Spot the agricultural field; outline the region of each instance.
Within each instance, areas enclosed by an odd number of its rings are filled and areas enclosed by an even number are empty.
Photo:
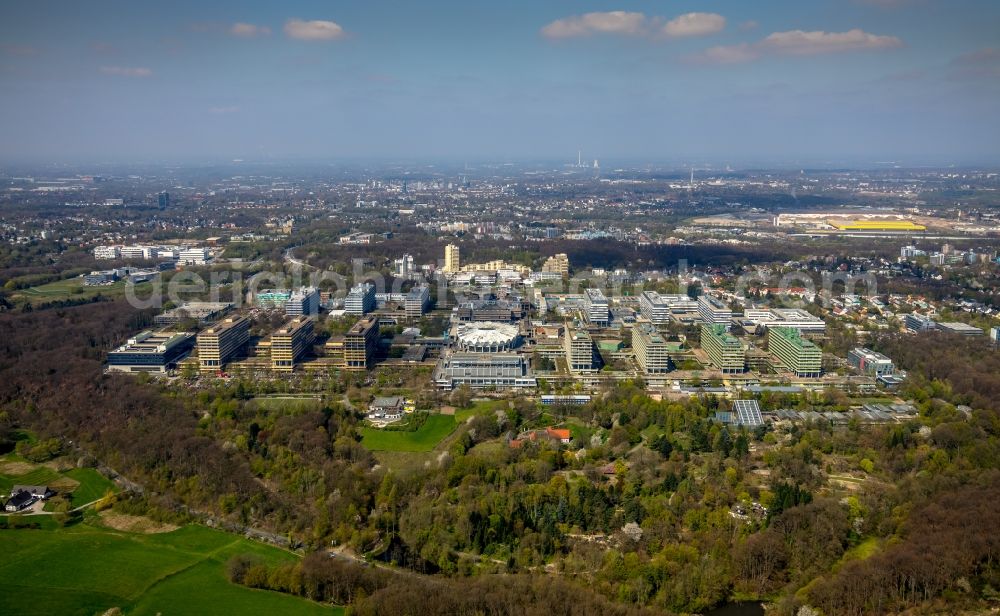
[[[117,491],[115,484],[93,468],[72,468],[71,462],[63,458],[54,460],[41,464],[32,463],[14,454],[0,457],[0,495],[7,496],[10,492],[13,485],[47,485],[58,494],[69,497],[71,507],[76,508],[99,499],[108,493]]]
[[[71,527],[49,530],[16,529],[0,531],[0,543],[6,556],[0,564],[0,613],[17,613],[23,611],[25,597],[30,597],[31,612],[88,616],[116,607],[129,614],[150,614],[191,615],[224,613],[318,615],[342,614],[342,610],[281,593],[253,589],[233,584],[226,577],[226,561],[236,554],[250,554],[269,564],[295,560],[296,555],[237,536],[193,524],[177,529],[147,519],[104,513],[88,515],[84,522]],[[138,533],[112,529],[109,524],[121,527],[122,518],[148,522],[131,525]]]
[[[414,431],[387,430],[367,427],[361,429],[362,439],[361,444],[369,450],[375,451],[422,452],[430,451],[458,427],[455,416],[434,414],[428,417],[420,428]]]

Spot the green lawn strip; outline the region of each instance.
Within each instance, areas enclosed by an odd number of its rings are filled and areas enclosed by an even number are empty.
[[[430,451],[440,442],[457,428],[458,424],[453,416],[443,415],[430,415],[419,429],[411,432],[403,431],[386,430],[366,427],[361,429],[362,439],[362,445],[372,451],[404,451],[417,452]]]

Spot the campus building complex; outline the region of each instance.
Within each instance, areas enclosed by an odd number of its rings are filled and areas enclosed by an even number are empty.
[[[800,332],[796,329],[784,327],[769,327],[767,336],[769,350],[784,367],[798,377],[819,377],[822,371],[822,352],[814,343],[802,337]]]
[[[728,326],[733,316],[732,311],[723,301],[711,296],[703,295],[698,298],[698,315],[702,322],[706,324],[723,324]]]
[[[586,289],[584,295],[584,306],[586,319],[589,324],[601,327],[608,327],[610,320],[610,313],[608,300],[600,289]]]
[[[477,353],[455,352],[442,357],[435,369],[434,378],[436,385],[443,389],[451,389],[464,385],[473,388],[497,387],[532,388],[536,386],[536,379],[532,375],[526,360],[523,356],[513,353]]]
[[[572,373],[596,373],[599,367],[595,357],[595,350],[592,338],[586,331],[580,330],[567,326],[565,331],[564,344],[567,366]]]
[[[889,357],[866,348],[859,347],[849,351],[847,358],[848,364],[857,369],[861,372],[868,375],[878,377],[886,375],[892,375],[894,372],[894,366],[892,361]]]

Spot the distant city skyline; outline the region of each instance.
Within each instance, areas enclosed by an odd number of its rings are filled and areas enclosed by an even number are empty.
[[[1000,164],[1000,4],[986,0],[820,0],[813,2],[664,1],[438,2],[242,2],[146,4],[116,0],[86,6],[66,1],[5,6],[0,15],[0,162],[160,162],[306,160],[578,161],[599,160],[602,170],[640,161],[745,166],[757,164],[837,166]]]

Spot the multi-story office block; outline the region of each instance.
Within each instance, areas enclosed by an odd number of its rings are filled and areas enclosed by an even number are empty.
[[[714,297],[706,295],[703,295],[698,298],[698,314],[703,323],[708,324],[723,324],[728,326],[732,318],[732,310],[722,301]]]
[[[345,334],[343,351],[345,369],[350,370],[362,371],[368,368],[377,350],[380,334],[378,322],[378,318],[373,316],[361,319]]]
[[[848,364],[865,374],[876,377],[894,374],[894,366],[892,360],[886,356],[866,348],[859,347],[849,351],[847,358]]]
[[[745,371],[745,351],[738,339],[727,332],[725,324],[702,324],[700,342],[702,348],[706,353],[713,364],[724,373],[739,373]]]
[[[266,289],[254,293],[254,300],[255,304],[263,308],[284,308],[292,295],[292,291],[284,289]]]
[[[250,320],[246,317],[231,317],[199,333],[197,337],[197,345],[200,367],[204,371],[219,370],[228,361],[243,351],[249,341],[249,334]]]
[[[319,290],[314,287],[303,287],[291,294],[285,304],[285,314],[291,316],[311,316],[317,314],[319,310],[320,298]]]
[[[935,322],[929,317],[916,313],[911,313],[904,316],[904,323],[907,330],[917,332],[932,330],[936,328]]]
[[[362,316],[374,310],[376,306],[376,298],[375,287],[370,281],[353,286],[345,300],[344,306],[347,314],[358,315]]]
[[[599,368],[594,345],[592,338],[586,331],[576,330],[567,324],[564,337],[564,347],[568,369],[574,373],[595,373]]]
[[[649,325],[641,324],[632,329],[632,344],[637,362],[642,370],[648,374],[660,374],[669,372],[672,368],[672,363],[669,354],[669,347],[662,335]]]
[[[463,385],[474,388],[497,387],[531,388],[536,386],[536,379],[531,373],[526,360],[523,356],[513,353],[477,353],[455,352],[442,357],[434,370],[434,380],[439,388],[450,389]]]
[[[768,332],[768,344],[769,350],[781,363],[785,368],[799,377],[819,377],[822,370],[822,353],[819,347],[807,339],[803,338],[797,329],[785,327],[769,327]]]
[[[117,246],[96,246],[93,251],[95,259],[100,260],[114,260],[120,258],[120,248]]]
[[[410,318],[420,318],[425,312],[430,301],[430,291],[427,285],[420,285],[411,289],[405,296],[404,305],[406,316]]]
[[[610,313],[608,300],[600,289],[586,289],[584,295],[584,300],[585,316],[588,323],[602,327],[607,327],[610,322]]]
[[[303,356],[307,354],[314,340],[314,323],[311,318],[305,316],[294,319],[272,334],[271,339],[271,353],[272,369],[276,371],[289,372],[293,371],[295,365]]]

